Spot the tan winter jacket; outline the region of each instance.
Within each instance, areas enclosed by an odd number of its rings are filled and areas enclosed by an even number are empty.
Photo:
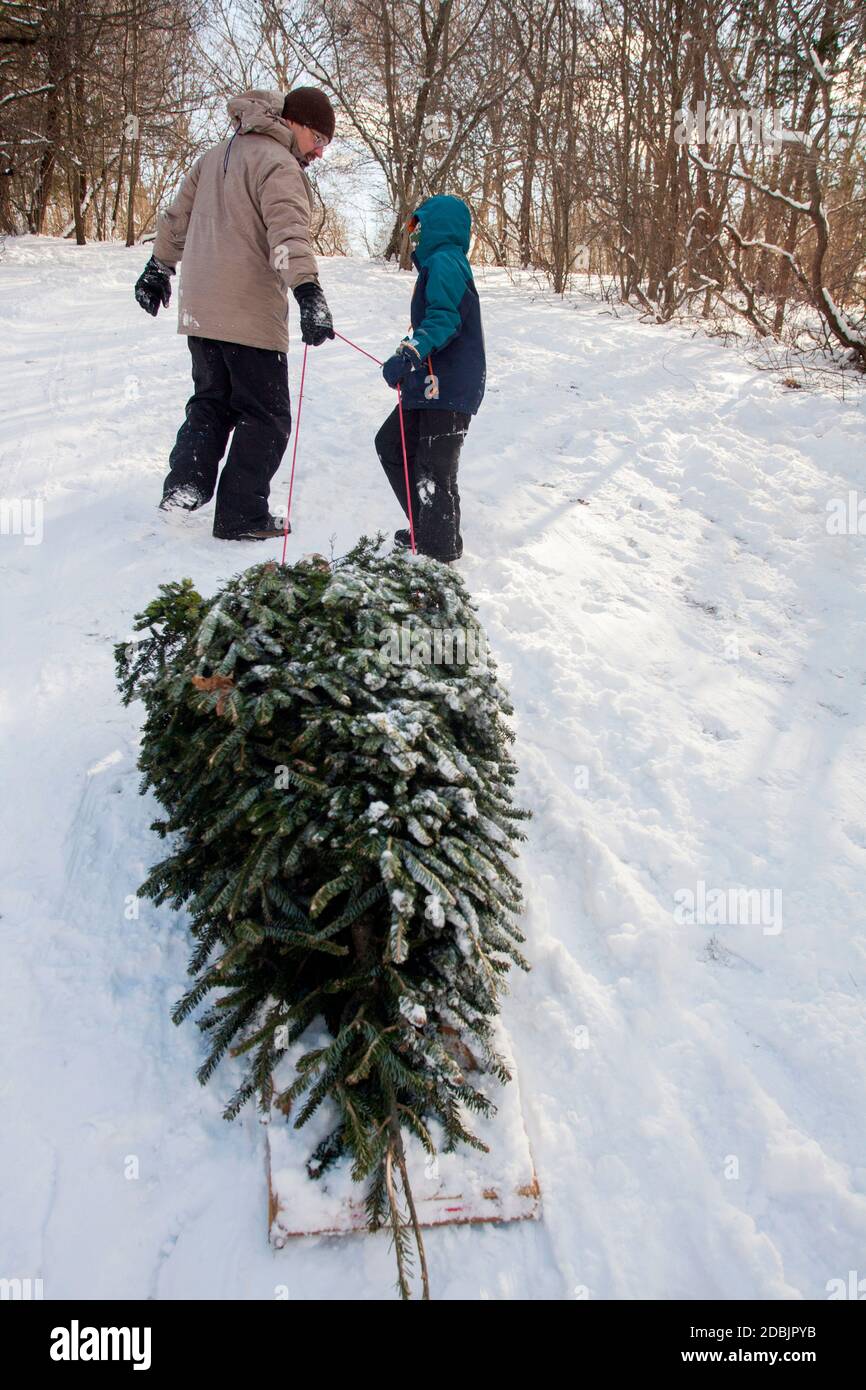
[[[293,132],[280,118],[283,94],[252,89],[228,101],[228,112],[237,127],[233,136],[205,152],[193,165],[173,202],[159,217],[153,255],[172,267],[183,258],[178,307],[178,332],[285,352],[288,348],[288,288],[319,280],[309,232],[313,198]]]

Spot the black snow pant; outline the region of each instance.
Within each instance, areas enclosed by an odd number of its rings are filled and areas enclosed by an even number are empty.
[[[191,355],[194,392],[186,406],[186,416],[169,459],[170,471],[164,482],[164,500],[179,488],[192,488],[203,504],[211,499],[217,484],[218,467],[233,429],[234,435],[217,489],[213,533],[226,538],[241,530],[268,522],[270,481],[279,467],[290,436],[291,416],[286,353],[189,335],[187,339]]]
[[[441,560],[460,559],[463,548],[460,526],[460,500],[457,482],[458,464],[462,445],[472,417],[466,413],[431,408],[409,409],[404,407],[406,446],[416,544],[419,552]],[[381,426],[375,438],[375,447],[385,473],[404,512],[408,516],[399,416],[399,411],[396,407]]]

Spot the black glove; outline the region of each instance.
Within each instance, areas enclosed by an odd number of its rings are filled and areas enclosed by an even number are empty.
[[[395,388],[409,372],[414,370],[422,363],[417,349],[409,339],[404,339],[399,345],[395,353],[383,363],[382,372],[383,376],[388,385]]]
[[[153,316],[157,315],[160,303],[167,308],[171,295],[170,278],[175,272],[173,268],[151,256],[142,274],[135,285],[135,297],[140,306]]]
[[[324,294],[320,287],[313,282],[306,282],[296,287],[293,292],[300,309],[300,322],[302,339],[305,344],[316,346],[324,342],[326,338],[335,338],[332,319]]]

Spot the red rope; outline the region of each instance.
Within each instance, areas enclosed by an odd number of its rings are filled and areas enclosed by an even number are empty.
[[[379,365],[382,365],[382,361],[371,354],[335,330],[335,336],[339,338],[355,349],[375,362]]]
[[[297,418],[292,459],[289,494],[283,543],[282,563],[285,563],[288,534],[289,517],[291,508],[296,459],[307,357],[308,345],[305,344],[303,358]],[[410,535],[411,549],[413,554],[417,554],[409,479],[408,460],[402,402],[402,392],[398,382],[397,389],[399,418],[404,467],[404,474]],[[335,336],[381,366],[382,361],[335,330]]]
[[[286,561],[286,547],[289,541],[289,514],[292,509],[292,496],[295,486],[295,460],[298,456],[298,436],[301,431],[301,408],[304,403],[304,378],[307,373],[307,349],[310,344],[304,343],[304,359],[301,365],[301,388],[298,394],[298,417],[295,423],[295,446],[292,450],[292,475],[289,480],[289,503],[286,509],[286,525],[283,534],[283,557],[280,563],[284,565]]]

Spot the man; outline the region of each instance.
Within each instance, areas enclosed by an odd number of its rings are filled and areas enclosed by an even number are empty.
[[[383,366],[383,377],[392,388],[401,387],[406,449],[417,550],[448,564],[462,556],[461,515],[457,477],[460,452],[472,417],[477,413],[484,395],[486,375],[485,349],[479,299],[467,255],[470,243],[471,215],[464,201],[449,195],[436,195],[422,202],[407,223],[414,246],[412,261],[418,273],[410,308],[412,331]],[[408,515],[400,417],[396,408],[380,427],[374,442],[378,456],[402,510]],[[410,530],[402,529],[394,533],[397,545],[410,545]]]
[[[268,506],[270,483],[282,460],[291,430],[287,360],[289,287],[299,304],[302,340],[315,347],[334,335],[332,319],[320,283],[309,231],[314,196],[304,171],[334,138],[335,114],[326,94],[314,88],[298,88],[288,94],[252,89],[228,101],[228,112],[236,127],[231,138],[205,152],[193,165],[173,202],[159,218],[153,256],[136,285],[136,300],[153,316],[170,301],[170,278],[182,256],[178,332],[186,335],[191,356],[194,390],[170,457],[160,508],[196,510],[216,495],[213,535],[224,540],[260,540],[283,535],[285,521],[272,515]],[[233,440],[217,487],[218,468],[232,430]]]

